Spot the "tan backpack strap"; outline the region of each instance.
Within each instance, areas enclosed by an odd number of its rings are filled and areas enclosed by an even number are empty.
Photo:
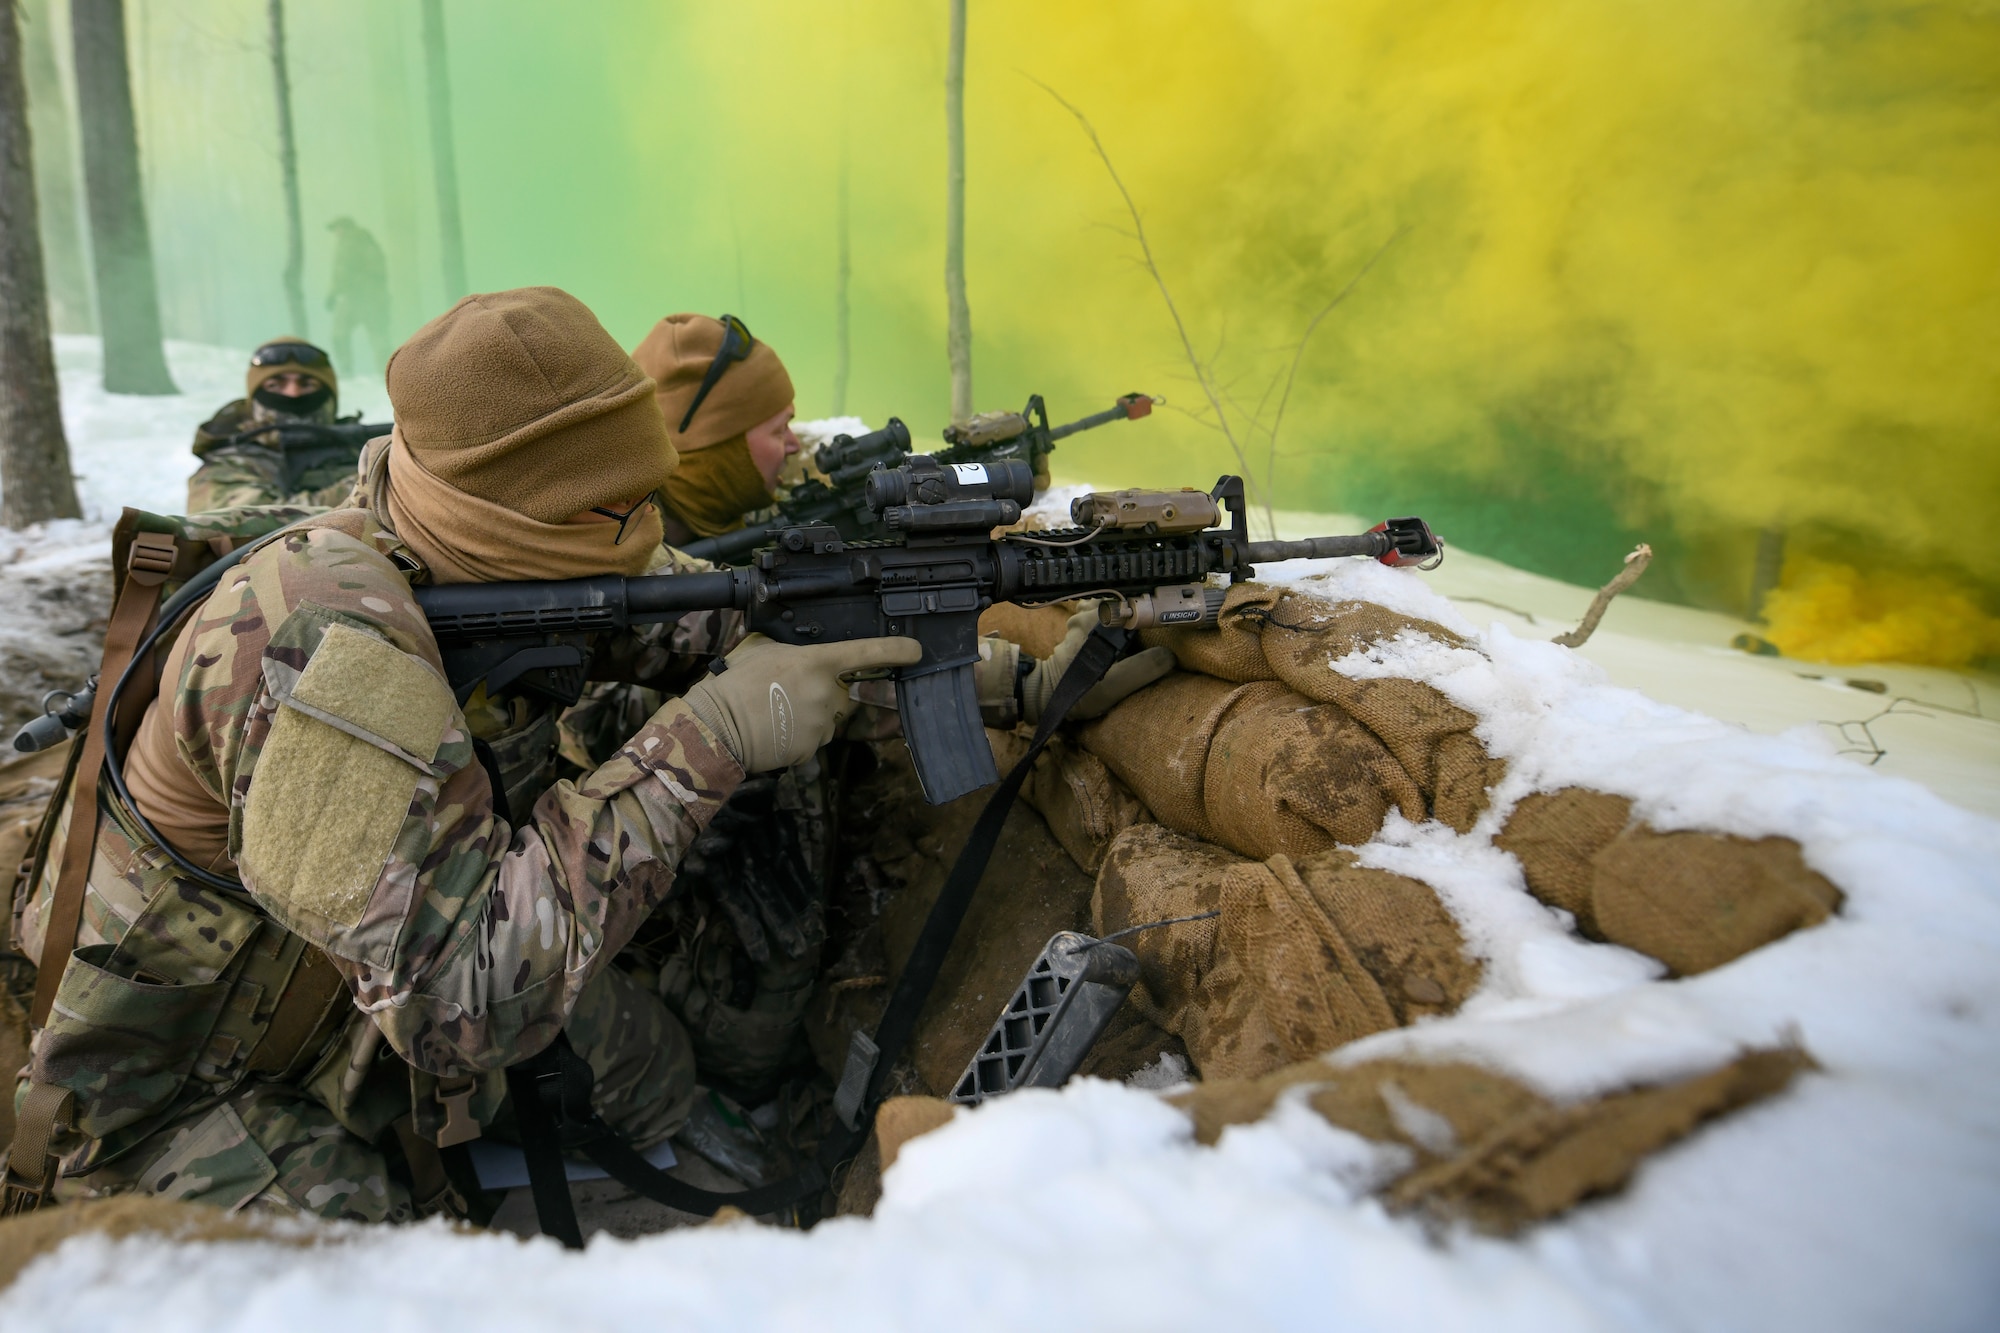
[[[174,565],[178,544],[173,536],[142,531],[133,538],[125,579],[108,625],[97,693],[86,731],[70,803],[71,812],[40,958],[30,1021],[34,1029],[45,1024],[66,964],[75,946],[98,823],[98,789],[104,761],[104,737],[113,720],[106,717],[107,702],[159,607],[161,587]]]
[[[47,1202],[60,1173],[59,1139],[70,1127],[75,1096],[71,1090],[50,1084],[32,1083],[19,1111],[14,1141],[8,1154],[4,1189],[0,1189],[0,1216],[31,1212]]]

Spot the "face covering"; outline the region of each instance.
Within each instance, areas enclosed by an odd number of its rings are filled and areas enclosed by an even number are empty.
[[[309,394],[292,397],[259,387],[253,395],[253,400],[268,411],[279,415],[304,418],[312,416],[331,403],[333,395],[330,389],[323,385]]]
[[[435,584],[576,578],[609,573],[632,575],[644,573],[659,549],[664,534],[657,508],[633,517],[620,544],[617,523],[544,523],[451,487],[428,471],[410,454],[399,433],[393,433],[387,448],[372,447],[361,489],[375,509],[425,566]],[[622,507],[623,499],[606,497]]]
[[[712,536],[741,527],[744,515],[771,504],[774,496],[749,453],[745,437],[740,435],[707,448],[681,454],[678,468],[661,489],[671,510],[698,537]]]

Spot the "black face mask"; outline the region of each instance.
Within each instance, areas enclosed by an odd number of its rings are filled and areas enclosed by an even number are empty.
[[[260,387],[253,395],[254,401],[273,412],[294,416],[309,416],[331,400],[333,391],[323,384],[318,388],[307,394],[295,397],[288,396]]]

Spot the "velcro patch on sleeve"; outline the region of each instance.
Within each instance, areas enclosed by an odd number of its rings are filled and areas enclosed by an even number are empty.
[[[337,623],[329,626],[302,673],[266,670],[280,704],[245,795],[241,865],[256,896],[290,928],[325,947],[332,932],[357,926],[411,810],[420,777],[437,775],[431,765],[457,710],[447,684],[429,665],[365,631]]]
[[[380,638],[343,624],[329,625],[322,641],[285,702],[335,727],[393,752],[400,751],[422,767],[432,763],[456,707],[442,679],[426,664]]]

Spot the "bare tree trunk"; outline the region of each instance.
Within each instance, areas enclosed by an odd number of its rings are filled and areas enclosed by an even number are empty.
[[[967,10],[965,0],[950,0],[951,27],[946,84],[948,156],[946,263],[946,283],[948,306],[948,353],[951,377],[951,412],[954,423],[962,423],[972,415],[971,336],[964,268],[964,182],[965,176],[963,98]]]
[[[98,332],[79,205],[80,184],[73,126],[51,29],[53,0],[31,0],[20,8],[24,34],[24,62],[46,283],[53,332],[91,334]]]
[[[14,0],[0,0],[0,522],[13,529],[46,519],[80,517],[61,416],[47,308],[18,13]]]
[[[851,366],[851,252],[849,179],[850,169],[846,143],[843,137],[837,196],[836,342],[836,364],[833,392],[832,413],[838,416],[846,413],[846,398]]]
[[[177,392],[165,361],[155,274],[140,178],[136,130],[126,50],[123,0],[71,0],[71,20],[79,116],[100,325],[103,337],[103,381],[107,392],[137,394],[171,394]]]
[[[447,301],[455,301],[468,291],[459,201],[442,0],[422,0],[421,15],[427,77],[432,148],[438,203],[440,250]]]
[[[303,289],[303,237],[296,146],[287,66],[283,0],[267,0],[270,54],[274,80],[281,173],[286,208],[287,254],[283,280],[292,329],[296,336],[309,337],[308,317]]]

